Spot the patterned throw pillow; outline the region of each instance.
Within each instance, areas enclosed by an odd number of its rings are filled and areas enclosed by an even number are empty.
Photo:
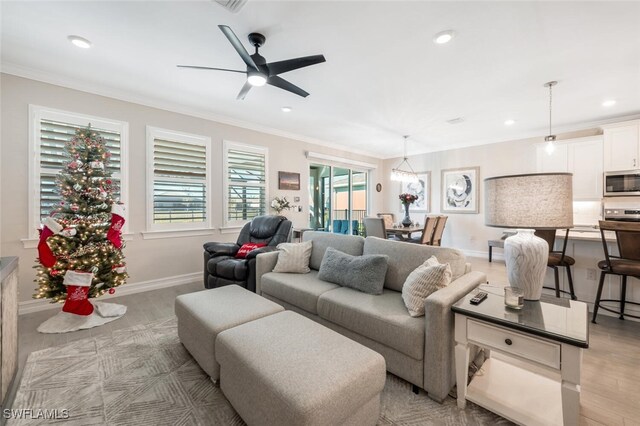
[[[444,264],[440,264],[434,255],[410,273],[405,282],[402,289],[402,297],[411,317],[417,317],[425,315],[425,299],[433,293],[449,285],[452,278],[452,272],[449,263]]]
[[[245,259],[249,252],[250,252],[258,248],[265,247],[267,243],[247,243],[242,245],[238,251],[235,256],[235,258],[240,259]]]
[[[276,265],[273,270],[273,272],[289,273],[310,273],[309,262],[312,249],[312,241],[308,241],[301,243],[282,243],[277,246],[279,253]]]

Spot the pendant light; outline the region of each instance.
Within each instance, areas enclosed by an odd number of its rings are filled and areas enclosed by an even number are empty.
[[[555,147],[556,135],[552,135],[552,87],[557,85],[558,81],[551,81],[544,84],[544,87],[549,87],[549,135],[544,138],[547,143],[545,150],[549,156],[555,151]]]
[[[404,140],[404,145],[403,160],[399,163],[397,167],[392,169],[391,176],[391,180],[396,181],[417,183],[419,180],[417,175],[412,168],[409,163],[407,159],[407,140],[410,136],[407,135],[403,136]],[[406,169],[401,168],[406,164]]]

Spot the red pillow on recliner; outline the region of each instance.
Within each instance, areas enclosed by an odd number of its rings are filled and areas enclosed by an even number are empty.
[[[245,243],[247,244],[243,244],[236,254],[234,258],[241,259],[245,259],[249,252],[250,252],[258,248],[264,247],[268,244],[264,243]]]

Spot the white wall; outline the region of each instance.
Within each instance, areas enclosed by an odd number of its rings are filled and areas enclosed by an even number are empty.
[[[408,157],[411,166],[417,171],[430,171],[432,179],[431,186],[431,201],[432,213],[441,213],[441,170],[446,169],[478,166],[480,170],[479,183],[479,214],[457,214],[447,213],[448,217],[442,245],[462,250],[468,255],[488,258],[488,240],[501,238],[503,230],[498,228],[491,228],[484,225],[483,179],[494,176],[537,172],[536,145],[543,141],[543,137],[437,152]],[[588,272],[594,272],[598,278],[601,271],[597,268],[597,262],[604,259],[602,244],[598,239],[594,241],[583,241],[569,240],[566,253],[577,261],[572,269],[575,291],[579,300],[587,302],[591,308],[596,295],[597,279],[592,278]],[[384,173],[385,183],[383,210],[393,212],[400,218],[401,207],[397,197],[400,192],[400,184],[389,180],[390,170],[400,162],[400,158],[384,160]],[[574,202],[574,224],[579,225],[597,225],[600,213],[600,203],[596,201]],[[619,299],[619,277],[609,276],[605,283],[603,298]],[[627,300],[640,303],[640,283],[631,277],[627,292]],[[583,131],[560,135],[559,140],[591,136],[602,132],[598,129],[588,129]],[[548,269],[544,286],[553,286],[554,281],[552,271]],[[560,275],[561,288],[568,290],[565,271],[561,268]],[[627,313],[640,314],[640,310],[637,306],[627,305]],[[419,215],[412,215],[412,219],[424,224],[424,219]],[[494,258],[502,259],[501,250],[494,250]],[[592,161],[603,161],[600,156]],[[614,245],[610,244],[610,250],[615,250]],[[608,314],[601,309],[600,314]],[[558,239],[556,249],[560,248]]]
[[[431,213],[441,213],[441,171],[445,169],[473,167],[479,167],[479,214],[448,214],[448,220],[443,239],[443,245],[458,248],[469,254],[484,256],[488,251],[487,240],[499,238],[502,234],[502,229],[485,227],[484,223],[483,180],[488,177],[513,174],[536,173],[536,146],[543,138],[526,139],[436,152],[408,157],[410,165],[416,172],[431,171]],[[384,193],[384,210],[400,214],[401,206],[397,197],[400,192],[400,184],[389,180],[391,169],[401,162],[400,158],[384,160],[384,176],[386,183]],[[588,136],[598,134],[598,130],[591,129],[558,136],[559,140]],[[424,223],[423,215],[412,215],[412,219]]]
[[[150,240],[143,239],[140,233],[146,230],[145,202],[146,192],[145,174],[146,160],[145,146],[147,125],[211,137],[213,150],[212,197],[213,227],[220,228],[223,222],[222,199],[222,140],[265,146],[269,148],[269,197],[286,195],[291,202],[294,196],[300,196],[304,209],[300,213],[291,211],[284,213],[294,222],[294,226],[306,227],[308,215],[308,180],[309,162],[304,155],[310,150],[347,159],[382,165],[382,161],[369,157],[233,126],[52,85],[2,73],[0,80],[2,87],[1,100],[1,172],[1,208],[2,252],[4,256],[15,255],[20,257],[20,276],[19,301],[30,300],[35,285],[33,281],[35,274],[31,266],[35,263],[36,249],[24,249],[21,240],[29,237],[28,200],[28,106],[31,104],[129,122],[129,231],[133,235],[124,252],[131,277],[128,283],[138,283],[202,271],[202,243],[209,241],[235,241],[238,233],[222,234],[218,230],[209,236],[186,237]],[[297,172],[301,174],[301,191],[281,191],[277,189],[277,171]],[[381,196],[373,191],[370,204],[373,211],[378,211],[382,202]],[[371,182],[379,181],[379,170],[372,170]]]

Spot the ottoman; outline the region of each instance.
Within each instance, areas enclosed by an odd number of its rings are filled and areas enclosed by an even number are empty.
[[[202,368],[211,378],[215,382],[219,377],[219,365],[215,357],[214,347],[219,333],[232,327],[285,310],[281,306],[237,285],[230,285],[223,287],[191,293],[178,296],[175,301],[175,313],[178,319],[178,335],[182,343]]]
[[[221,367],[220,387],[223,393],[246,423],[250,425],[376,425],[380,412],[380,394],[385,384],[386,374],[385,360],[381,355],[303,316],[291,311],[285,311],[226,330],[218,335],[215,351]]]

